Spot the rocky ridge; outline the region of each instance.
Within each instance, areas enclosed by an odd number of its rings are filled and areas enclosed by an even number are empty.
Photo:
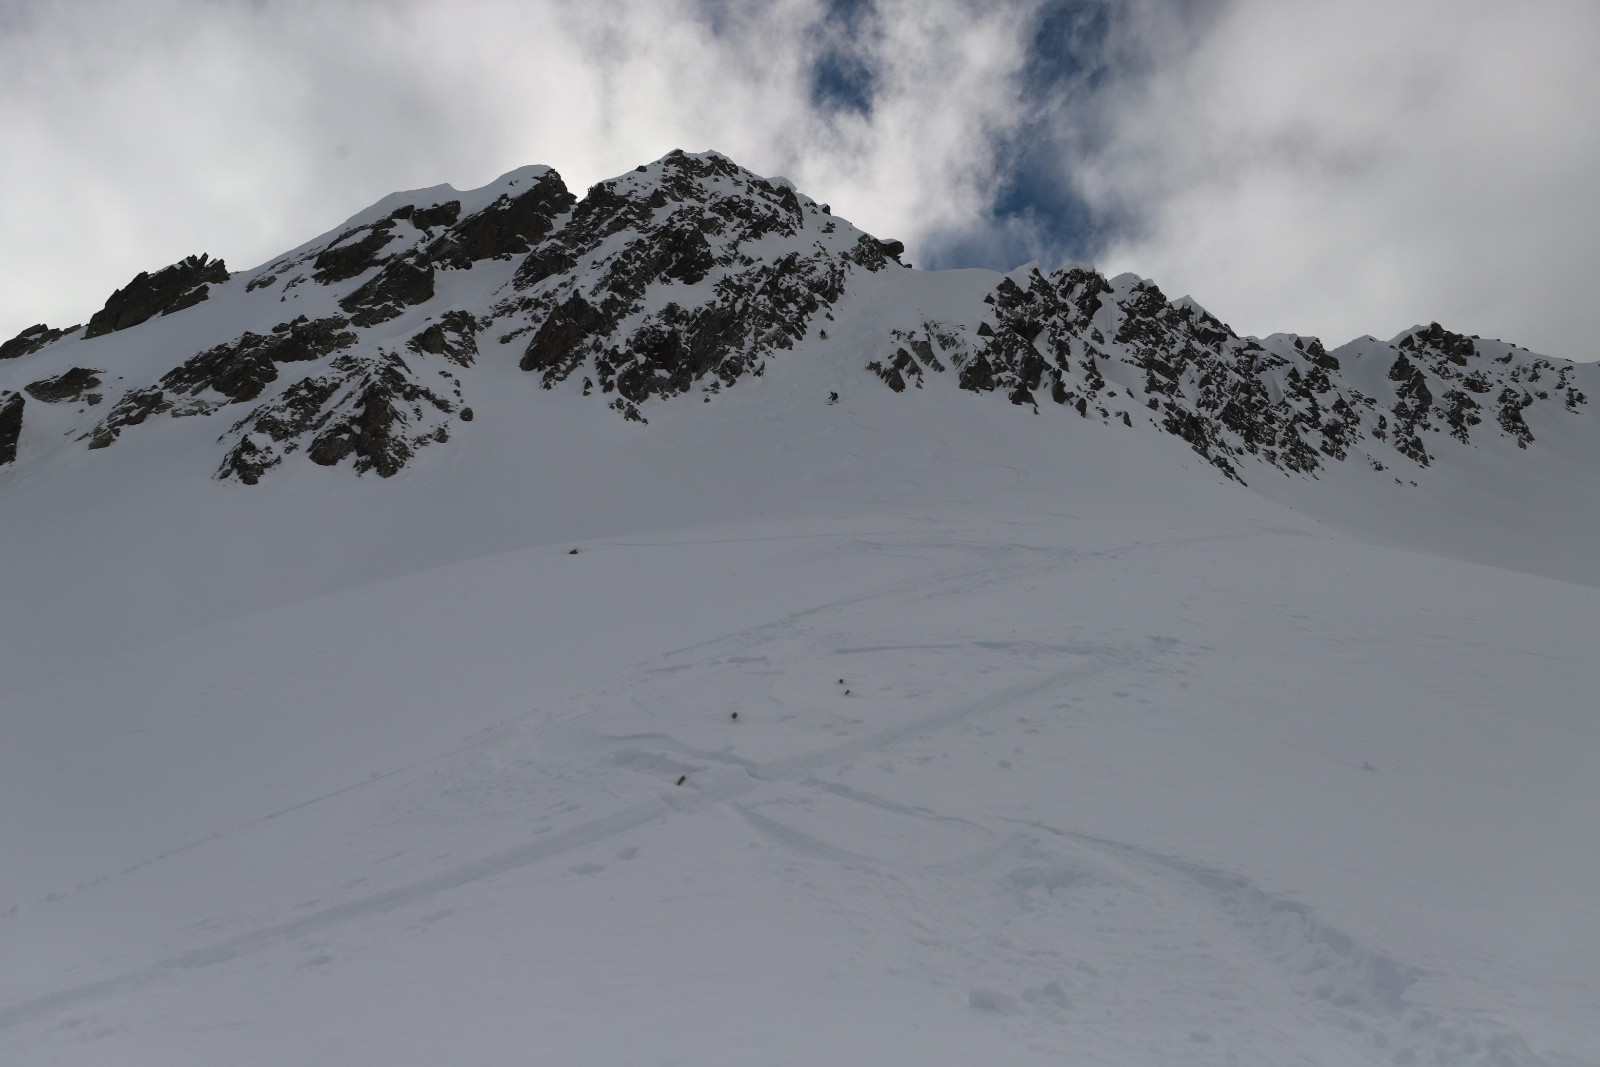
[[[1088,267],[1072,267],[1046,275],[1034,268],[1006,277],[984,299],[988,310],[975,327],[932,320],[892,331],[893,352],[868,367],[895,391],[921,386],[929,373],[951,372],[966,391],[1003,393],[1013,404],[1034,407],[1045,401],[1074,408],[1080,416],[1130,426],[1143,423],[1178,437],[1226,475],[1240,481],[1250,459],[1292,474],[1313,475],[1328,464],[1359,456],[1375,470],[1383,470],[1398,457],[1424,468],[1435,460],[1443,436],[1468,446],[1496,436],[1525,449],[1536,440],[1521,412],[1536,405],[1577,414],[1589,403],[1579,378],[1596,384],[1595,368],[1537,356],[1502,342],[1462,336],[1435,323],[1407,331],[1386,344],[1368,336],[1329,352],[1318,338],[1279,334],[1264,340],[1240,336],[1191,300],[1170,301],[1153,283],[1129,274],[1109,280]]]
[[[216,477],[252,485],[293,456],[388,477],[470,421],[474,367],[514,363],[546,389],[568,389],[643,424],[653,406],[690,393],[704,399],[764,373],[772,360],[828,354],[835,319],[858,314],[880,281],[905,276],[901,245],[866,234],[781,180],[758,177],[717,153],[675,153],[574,196],[553,169],[527,167],[469,194],[445,187],[389,197],[335,231],[244,275],[202,254],[132,280],[81,328],[32,327],[0,346],[0,466],[29,453],[27,399],[62,410],[69,436],[91,450],[109,447],[152,420],[224,415]],[[1335,463],[1358,462],[1374,470],[1429,467],[1449,447],[1536,447],[1539,420],[1584,415],[1596,370],[1427,325],[1385,342],[1365,337],[1332,351],[1308,336],[1242,337],[1190,300],[1171,301],[1151,281],[1075,266],[1047,273],[1031,267],[1000,276],[926,315],[909,303],[874,306],[868,350],[843,352],[865,381],[900,393],[941,383],[1034,410],[1053,404],[1092,421],[1174,435],[1228,477],[1246,482],[1264,468],[1310,478]],[[142,379],[125,353],[172,361]]]

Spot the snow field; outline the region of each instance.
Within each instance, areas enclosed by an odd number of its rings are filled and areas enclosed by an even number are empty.
[[[16,779],[5,810],[42,801],[80,867],[30,841],[30,896],[9,919],[4,1040],[24,1062],[257,1062],[516,1062],[520,1054],[688,1064],[914,1056],[949,1063],[1004,1051],[1018,1062],[1533,1063],[1593,1022],[1585,969],[1598,942],[1581,901],[1597,860],[1580,850],[1594,793],[1586,758],[1597,738],[1580,686],[1592,680],[1593,591],[1241,520],[1232,533],[1101,542],[1069,520],[986,523],[905,515],[898,536],[823,529],[798,538],[733,527],[634,543],[550,546],[324,597],[177,640],[76,684],[108,686],[168,743],[134,750],[108,744],[92,774]],[[566,617],[572,644],[530,642],[521,678],[493,657],[495,634],[530,632],[516,607],[543,584],[593,611]],[[117,768],[144,788],[109,806],[71,799]],[[376,621],[405,656],[335,635],[351,617]],[[205,663],[249,694],[223,722]],[[435,725],[440,700],[472,678],[477,698]],[[90,727],[33,751],[81,751]],[[354,692],[379,678],[367,727]],[[609,673],[573,651],[604,644]],[[629,606],[598,607],[618,587],[634,590]],[[785,587],[752,595],[757,574]]]
[[[654,413],[648,429],[578,408],[485,358],[475,421],[387,484],[303,465],[249,490],[193,477],[205,420],[177,420],[59,468],[6,474],[0,647],[0,1062],[63,1064],[811,1063],[1600,1064],[1600,922],[1590,900],[1597,877],[1600,595],[1574,559],[1528,545],[1582,545],[1584,501],[1430,527],[1380,494],[1329,478],[1326,510],[1266,485],[1298,510],[1222,481],[1179,443],[931,390],[899,396],[855,377],[852,325],[840,318],[840,358],[785,362],[753,389]],[[1461,504],[1471,479],[1441,465],[1433,492]]]

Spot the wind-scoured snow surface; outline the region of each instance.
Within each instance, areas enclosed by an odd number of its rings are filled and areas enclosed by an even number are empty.
[[[1600,773],[1600,570],[1591,547],[1600,509],[1588,416],[1529,408],[1530,443],[1426,437],[1427,465],[1324,461],[1314,478],[1281,470],[1228,439],[1208,456],[1183,436],[940,386],[886,388],[884,322],[961,326],[998,275],[848,270],[822,329],[772,346],[759,373],[731,387],[641,393],[644,426],[582,396],[577,369],[529,374],[488,338],[459,381],[474,417],[382,479],[336,465],[282,461],[254,486],[215,478],[219,422],[200,413],[133,424],[103,449],[25,421],[19,459],[0,474],[0,1062],[35,1065],[1068,1063],[1600,1065]],[[126,371],[157,374],[209,343],[192,325],[218,301],[156,322],[191,345]],[[1334,352],[1353,369],[1373,358],[1373,396],[1396,349],[1367,340]]]

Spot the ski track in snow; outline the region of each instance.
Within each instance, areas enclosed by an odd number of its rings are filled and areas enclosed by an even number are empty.
[[[682,766],[701,776],[709,765],[735,772],[688,789],[662,789],[657,797],[409,883],[184,952],[124,974],[50,992],[0,1008],[0,1030],[38,1021],[73,1006],[143,986],[181,972],[230,962],[258,950],[324,933],[349,922],[424,903],[458,889],[616,839],[670,814],[691,815],[719,805],[731,808],[765,839],[808,860],[866,870],[958,874],[994,882],[1026,910],[1076,906],[1091,886],[1105,898],[1093,922],[1115,933],[1117,921],[1147,923],[1151,902],[1193,941],[1191,953],[1213,963],[1241,955],[1257,957],[1279,970],[1306,1012],[1377,1063],[1534,1066],[1543,1063],[1516,1033],[1416,1007],[1405,997],[1418,972],[1320,922],[1305,905],[1266,893],[1245,879],[1175,857],[1033,821],[1010,826],[1004,817],[990,825],[896,802],[827,778],[829,769],[968,722],[1114,669],[1135,667],[1176,647],[1173,639],[1152,637],[1140,648],[1053,646],[1050,652],[1080,660],[1072,666],[850,741],[764,762],[684,743],[668,732],[591,736],[617,763],[655,772]],[[784,797],[795,790],[936,828],[960,842],[955,856],[928,862],[887,859],[800,829],[783,819]],[[1092,974],[1050,978],[1015,990],[974,984],[967,998],[971,1008],[1001,1016],[1057,1017],[1075,1000],[1097,996]],[[840,612],[863,598],[849,597],[747,633],[673,652],[664,658],[726,663],[806,617]],[[961,647],[896,644],[837,648],[839,655]],[[969,574],[894,590],[928,595],[975,578]],[[258,819],[262,823],[372,783],[360,782]],[[1189,1037],[1201,1049],[1218,1040],[1213,1031],[1197,1025]],[[645,668],[644,674],[697,669],[693,663]],[[1177,948],[1157,943],[1149,956],[1157,961]],[[479,741],[442,756],[442,760],[490,743]],[[1022,953],[1015,962],[1024,974],[1032,963]],[[165,855],[209,844],[220,834]]]
[[[12,1027],[83,1001],[142,985],[172,972],[226,962],[260,947],[313,934],[356,918],[394,910],[444,892],[601,842],[672,812],[689,812],[708,804],[734,802],[766,784],[810,774],[834,763],[876,751],[910,737],[938,730],[1011,703],[1065,681],[1090,676],[1127,657],[1104,649],[1086,664],[1023,686],[1013,687],[973,703],[958,706],[860,740],[761,765],[696,750],[661,735],[603,740],[659,739],[679,750],[707,760],[723,759],[747,773],[749,780],[732,782],[681,798],[664,793],[658,802],[633,806],[564,831],[556,831],[524,846],[497,853],[404,886],[320,910],[290,922],[273,925],[167,959],[127,974],[48,993],[0,1009],[0,1029]],[[1154,638],[1146,656],[1171,647]],[[262,822],[306,805],[302,804],[265,817]]]

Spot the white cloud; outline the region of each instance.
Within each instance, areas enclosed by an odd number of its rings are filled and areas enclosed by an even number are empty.
[[[1175,295],[1188,291],[1242,330],[1300,329],[1338,340],[1430,319],[1579,358],[1599,358],[1600,313],[1586,290],[1600,270],[1600,124],[1590,113],[1600,85],[1590,46],[1600,35],[1600,9],[1589,0],[1540,0],[1515,6],[1476,0],[1122,0],[1100,75],[1026,87],[1026,45],[1044,0],[880,0],[853,47],[875,74],[872,111],[819,112],[810,102],[813,59],[839,37],[819,25],[825,0],[541,0],[174,0],[0,1],[0,272],[0,339],[36,321],[80,322],[131,275],[203,249],[243,269],[303,241],[398,187],[477,185],[526,162],[553,164],[576,190],[676,148],[717,148],[760,173],[783,174],[869,231],[906,240],[914,260],[958,235],[963,248],[1054,251],[1074,244],[1022,217],[993,218],[1000,153],[1046,123],[1059,183],[1126,228],[1098,257],[1103,267],[1149,274]]]
[[[1111,123],[1116,138],[1079,174],[1083,190],[1098,205],[1120,205],[1145,225],[1106,250],[1105,266],[1147,273],[1175,295],[1187,291],[1236,326],[1257,333],[1290,328],[1340,341],[1364,332],[1387,336],[1421,320],[1517,341],[1567,358],[1600,359],[1600,308],[1589,294],[1600,267],[1600,125],[1593,108],[1600,86],[1592,45],[1600,38],[1600,8],[1584,0],[1509,5],[1478,0],[1342,0],[1337,4],[1238,0],[1197,50],[1118,101]]]
[[[828,38],[817,30],[821,0],[727,5],[714,20],[693,0],[365,2],[151,0],[139,5],[91,2],[12,9],[0,45],[0,125],[12,160],[0,175],[0,253],[9,282],[0,293],[0,338],[41,319],[57,324],[82,320],[131,275],[204,249],[240,269],[268,259],[392,191],[447,182],[468,188],[530,161],[553,164],[576,190],[677,148],[716,148],[763,174],[782,173],[875,232],[909,239],[982,210],[992,166],[986,142],[1017,108],[1015,78],[1026,9],[947,0],[886,2],[867,48],[878,79],[872,114],[818,115],[809,100],[812,59]]]

